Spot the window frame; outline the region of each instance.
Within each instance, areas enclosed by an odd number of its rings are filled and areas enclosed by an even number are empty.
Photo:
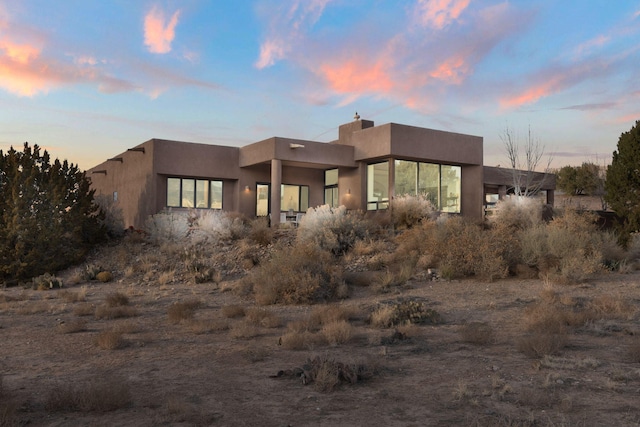
[[[222,210],[224,205],[224,181],[219,179],[212,179],[192,178],[172,176],[168,176],[166,182],[167,184],[165,197],[165,207],[170,208],[199,209],[205,209]],[[212,207],[212,183],[220,183],[221,194],[219,207]],[[169,191],[172,189],[170,184],[171,180],[178,180],[178,189],[177,199],[178,203],[174,204],[170,204],[170,196]],[[193,189],[189,191],[193,196],[191,200],[193,206],[186,206],[185,199],[185,181],[188,181],[193,184]],[[205,206],[197,206],[200,202],[198,196],[198,183],[204,183],[204,198],[207,199]]]

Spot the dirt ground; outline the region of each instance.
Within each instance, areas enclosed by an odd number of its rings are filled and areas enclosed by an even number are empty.
[[[277,320],[265,326],[247,327],[246,318],[225,316],[224,307],[240,306],[248,310],[255,305],[252,298],[229,291],[234,285],[227,282],[194,284],[180,278],[150,279],[149,271],[161,270],[162,259],[148,265],[146,276],[114,271],[113,282],[84,281],[59,289],[40,291],[16,287],[0,290],[0,425],[99,426],[213,425],[232,426],[640,426],[640,273],[603,273],[594,280],[578,285],[558,285],[539,279],[510,279],[487,283],[470,280],[448,281],[414,277],[407,285],[392,293],[376,294],[366,287],[355,287],[348,299],[334,303],[352,311],[353,337],[343,344],[316,343],[298,351],[280,344],[289,324],[310,315],[316,306],[263,306]],[[627,304],[627,308],[568,330],[566,345],[553,355],[530,357],[518,345],[527,334],[534,306],[547,300],[577,310],[602,297]],[[368,317],[381,303],[412,298],[439,312],[443,322],[406,328],[394,339],[394,329],[373,326]],[[364,366],[370,375],[352,384],[346,382],[327,392],[312,384],[305,384],[295,371],[315,357],[352,366]],[[75,408],[59,401],[73,396],[72,390],[84,394],[96,393],[104,401],[124,396],[125,403],[109,409]],[[128,297],[128,317],[112,318],[98,316],[97,309],[116,291]],[[174,302],[199,301],[194,318],[173,323],[167,313]],[[462,332],[472,322],[481,322],[493,332],[492,338],[473,343]],[[117,348],[109,350],[98,344],[99,334],[106,330],[120,330],[123,340]],[[111,256],[123,256],[122,248],[108,247],[93,256],[103,260]],[[129,256],[137,261],[146,260],[143,248]],[[74,273],[73,268],[62,275],[65,280]]]

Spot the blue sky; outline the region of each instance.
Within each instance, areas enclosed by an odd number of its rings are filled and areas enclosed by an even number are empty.
[[[485,165],[507,164],[500,136],[508,126],[523,141],[528,127],[553,157],[553,166],[576,165],[586,161],[609,162],[621,132],[629,130],[640,117],[640,0],[511,0],[259,0],[253,1],[157,0],[0,0],[0,150],[28,142],[47,148],[53,157],[64,158],[86,169],[152,137],[237,146],[276,136],[325,141],[336,139],[338,125],[351,121],[355,112],[379,124],[393,122],[482,136],[485,142]]]

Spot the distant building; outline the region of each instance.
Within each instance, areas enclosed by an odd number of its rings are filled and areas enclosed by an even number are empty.
[[[278,137],[274,137],[242,147],[234,147],[152,139],[87,170],[96,194],[110,194],[122,210],[126,226],[142,227],[148,217],[165,209],[216,209],[239,212],[249,217],[270,216],[273,225],[314,207],[324,204],[371,211],[386,209],[395,194],[425,194],[440,211],[482,220],[487,193],[506,194],[510,183],[510,176],[498,173],[495,168],[483,167],[483,138],[479,137],[391,123],[374,127],[374,121],[360,120],[357,115],[355,121],[340,126],[338,140],[326,143]],[[553,203],[554,177],[540,189],[547,192],[547,203]]]

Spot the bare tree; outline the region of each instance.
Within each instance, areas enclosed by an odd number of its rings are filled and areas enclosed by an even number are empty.
[[[543,168],[542,172],[537,172],[541,167],[545,151],[545,147],[533,133],[529,125],[524,142],[521,142],[513,129],[507,126],[500,136],[511,167],[509,173],[512,180],[512,185],[515,196],[522,197],[535,195],[543,188],[549,178],[549,173],[552,157],[549,155]]]

